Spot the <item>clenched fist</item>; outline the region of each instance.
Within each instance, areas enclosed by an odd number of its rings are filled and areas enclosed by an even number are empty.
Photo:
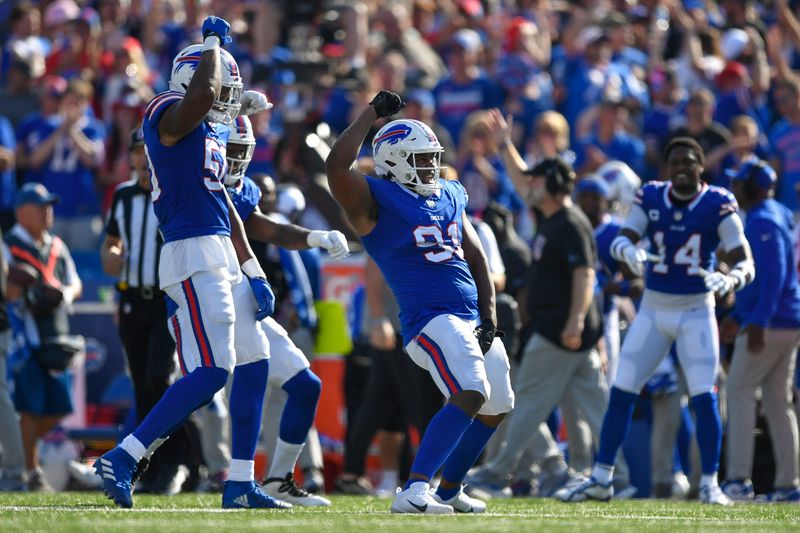
[[[399,112],[406,105],[398,94],[388,91],[384,91],[382,90],[374,97],[370,104],[375,110],[379,118],[384,118],[389,117]]]

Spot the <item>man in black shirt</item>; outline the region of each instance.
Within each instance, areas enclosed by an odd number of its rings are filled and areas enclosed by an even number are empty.
[[[495,480],[512,474],[533,440],[540,437],[536,429],[560,402],[568,401],[589,426],[596,441],[607,404],[607,389],[596,345],[602,334],[602,320],[594,294],[597,252],[593,229],[587,218],[572,202],[570,197],[576,177],[571,167],[560,158],[548,158],[524,173],[528,179],[526,197],[537,213],[538,231],[533,244],[531,265],[529,271],[527,301],[527,330],[531,333],[513,383],[517,401],[507,429],[506,445],[487,467]],[[618,474],[619,482],[626,488],[629,484],[626,469]]]

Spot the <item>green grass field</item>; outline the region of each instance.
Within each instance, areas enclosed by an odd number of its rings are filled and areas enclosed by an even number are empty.
[[[17,494],[0,494],[0,531],[111,532],[142,531],[212,533],[219,531],[271,530],[319,533],[323,531],[360,531],[372,533],[426,531],[470,532],[519,531],[568,531],[576,533],[587,531],[695,531],[716,530],[779,531],[800,530],[800,505],[739,505],[727,508],[704,506],[699,504],[656,501],[629,501],[606,504],[562,504],[553,500],[533,499],[493,500],[486,515],[434,517],[389,514],[390,501],[371,498],[334,496],[332,507],[325,509],[296,509],[289,511],[224,511],[219,508],[220,498],[216,495],[185,494],[174,497],[137,496],[133,510],[116,509],[99,493]]]

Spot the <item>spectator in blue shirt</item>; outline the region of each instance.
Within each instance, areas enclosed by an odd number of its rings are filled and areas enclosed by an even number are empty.
[[[92,96],[92,86],[83,80],[72,80],[58,103],[58,113],[51,115],[42,115],[23,126],[23,136],[19,139],[27,155],[27,163],[36,178],[50,191],[60,196],[63,201],[55,206],[55,230],[73,250],[96,250],[99,245],[99,237],[103,225],[99,215],[99,204],[95,188],[95,171],[103,161],[105,132],[102,123],[90,116],[89,102]],[[32,175],[27,175],[25,181],[31,181]]]
[[[4,232],[9,230],[14,223],[14,205],[16,189],[15,167],[16,159],[15,155],[16,143],[15,135],[10,121],[4,117],[0,116],[0,229]]]
[[[774,97],[777,111],[782,117],[773,127],[769,136],[769,142],[772,152],[770,162],[777,172],[779,179],[776,194],[776,198],[796,214],[800,211],[800,201],[798,201],[798,185],[800,181],[800,82],[788,79],[778,81],[775,88]]]
[[[468,194],[467,213],[479,217],[491,202],[495,202],[509,209],[516,216],[517,228],[522,223],[526,223],[527,208],[517,193],[500,154],[500,146],[490,125],[490,112],[478,111],[469,116],[459,146],[459,153],[456,165],[460,180]]]
[[[755,281],[738,293],[733,313],[723,321],[721,332],[723,341],[735,343],[728,381],[727,481],[722,487],[727,493],[750,499],[754,493],[750,477],[752,473],[756,411],[755,391],[759,387],[762,392],[762,407],[768,423],[776,460],[774,491],[766,496],[769,501],[799,501],[798,458],[799,449],[796,414],[791,400],[795,360],[800,343],[800,287],[793,254],[793,237],[794,227],[792,213],[773,199],[776,176],[774,170],[761,160],[752,160],[742,166],[732,182],[733,192],[746,215],[745,235],[752,248],[756,271]]]
[[[660,149],[665,146],[671,130],[679,126],[679,122],[682,118],[682,111],[686,104],[683,92],[674,69],[670,68],[658,68],[652,70],[649,75],[649,82],[652,105],[644,114],[642,131],[646,149],[647,167],[646,176],[656,180],[663,157]]]
[[[570,124],[576,124],[584,112],[611,94],[618,99],[646,106],[648,101],[647,88],[633,73],[629,67],[611,60],[613,51],[607,34],[599,27],[587,27],[581,33],[578,39],[584,52],[576,58],[567,60],[564,82],[566,91],[566,97],[563,103],[563,113]],[[575,142],[578,138],[574,137],[571,141]]]
[[[597,112],[596,122],[592,132],[582,139],[576,150],[576,158],[575,167],[578,174],[595,171],[606,162],[610,160],[617,160],[625,162],[640,176],[644,170],[645,160],[645,146],[641,139],[625,130],[628,119],[628,111],[621,101],[608,99],[601,103]]]
[[[478,54],[483,46],[479,35],[474,30],[462,29],[454,34],[448,58],[449,75],[433,89],[436,102],[437,120],[450,134],[453,139],[460,139],[468,114],[481,109],[487,109],[501,104],[502,90],[496,83],[488,78],[478,65]]]

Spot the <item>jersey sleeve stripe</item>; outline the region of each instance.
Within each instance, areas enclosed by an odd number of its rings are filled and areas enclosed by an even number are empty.
[[[171,92],[163,93],[155,97],[146,108],[145,113],[149,119],[152,115],[163,103],[177,99],[180,99],[184,96],[180,93],[175,91],[169,91]]]
[[[148,119],[152,118],[152,117],[157,111],[160,107],[166,103],[173,103],[177,101],[182,99],[182,96],[171,96],[163,99],[159,102],[153,107],[148,115]]]
[[[155,96],[148,104],[145,109],[145,113],[149,112],[152,106],[165,97],[173,93],[173,91],[169,91],[167,92],[161,93]]]

